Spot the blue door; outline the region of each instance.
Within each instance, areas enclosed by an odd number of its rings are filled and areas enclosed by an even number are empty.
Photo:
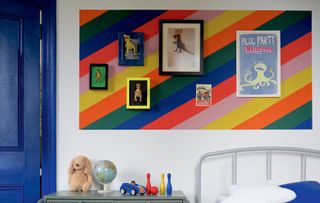
[[[39,17],[39,8],[34,5],[29,5],[12,1],[6,1],[0,0],[0,203],[19,203],[17,202],[34,203],[39,199],[40,191],[40,124],[40,83],[40,57],[39,38],[40,34]]]

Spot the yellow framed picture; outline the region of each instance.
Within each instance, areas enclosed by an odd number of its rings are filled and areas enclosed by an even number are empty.
[[[150,109],[150,78],[127,78],[126,98],[126,108],[129,109]]]

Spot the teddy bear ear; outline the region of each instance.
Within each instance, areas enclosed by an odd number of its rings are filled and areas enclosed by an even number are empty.
[[[70,164],[68,172],[71,174],[73,173],[75,169],[74,168],[74,159],[73,159]]]
[[[92,168],[90,160],[87,158],[85,158],[85,160],[84,173],[87,174],[87,175],[92,173]]]

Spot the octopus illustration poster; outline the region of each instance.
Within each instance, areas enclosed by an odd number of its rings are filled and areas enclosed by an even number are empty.
[[[279,97],[280,95],[281,80],[280,53],[280,31],[237,31],[237,97]]]

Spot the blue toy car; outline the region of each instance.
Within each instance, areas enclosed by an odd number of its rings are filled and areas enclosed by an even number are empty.
[[[123,195],[129,194],[134,196],[138,194],[143,195],[145,194],[146,190],[147,189],[143,186],[135,183],[135,181],[131,181],[131,183],[123,183],[120,188],[120,193]]]

